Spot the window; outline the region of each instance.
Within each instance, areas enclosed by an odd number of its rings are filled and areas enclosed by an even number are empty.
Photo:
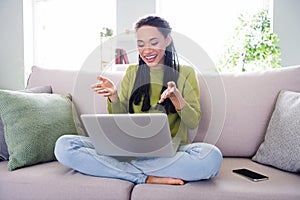
[[[115,35],[117,28],[117,0],[32,0],[32,29],[33,35],[32,59],[32,63],[27,64],[26,68],[36,65],[48,68],[80,69],[85,60],[92,51],[100,45],[100,33],[105,27],[113,30]],[[241,13],[248,13],[255,12],[265,7],[270,0],[228,0],[224,1],[220,0],[188,0],[184,1],[180,0],[156,0],[156,13],[169,21],[173,30],[193,40],[201,46],[215,63],[218,61],[220,54],[224,51],[223,47],[226,41],[234,31],[234,28],[238,21],[237,18]],[[137,6],[128,6],[126,12],[135,12]],[[28,2],[30,0],[23,0]]]
[[[116,29],[116,0],[33,0],[32,6],[33,20],[33,64],[49,68],[79,69],[87,57],[100,43],[100,33],[103,28],[109,28],[115,31]]]
[[[233,33],[238,21],[237,18],[241,13],[253,13],[266,7],[269,1],[263,0],[228,0],[224,1],[220,0],[177,0],[157,0],[157,13],[161,16],[168,20],[173,30],[186,36],[193,40],[201,46],[216,64],[218,60],[221,53],[222,54],[224,50],[223,48],[226,41]]]

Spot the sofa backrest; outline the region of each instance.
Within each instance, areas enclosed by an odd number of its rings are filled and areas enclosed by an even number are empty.
[[[222,97],[222,92],[220,98],[215,107],[212,103],[208,88],[203,82],[206,78],[199,78],[200,82],[200,99],[203,116],[198,129],[197,135],[195,141],[204,141],[215,144],[220,148],[224,155],[229,156],[239,156],[248,157],[254,155],[259,146],[263,141],[267,126],[275,105],[278,94],[280,90],[290,90],[300,92],[300,66],[287,67],[260,72],[255,72],[232,74],[221,74],[225,95],[225,103]],[[211,112],[215,109],[220,109],[220,105],[225,105],[225,121],[217,117],[219,116],[212,116],[211,113],[218,115],[224,116],[223,111],[217,112]],[[219,129],[222,129],[220,134]]]
[[[256,151],[263,140],[268,123],[273,111],[277,96],[280,90],[288,90],[300,92],[300,66],[294,66],[260,72],[239,73],[237,74],[225,73],[216,75],[204,74],[198,74],[198,78],[200,90],[200,101],[202,113],[202,117],[198,129],[191,131],[191,137],[196,141],[202,141],[213,144],[219,147],[224,156],[230,156],[249,157],[255,154]],[[82,71],[72,71],[47,69],[34,66],[31,74],[28,80],[27,88],[44,85],[51,85],[54,93],[71,93],[78,112],[78,114],[91,113],[107,113],[106,104],[106,99],[96,94],[89,87],[96,82],[96,75],[94,72]],[[118,88],[124,72],[119,72],[111,73],[107,72],[104,75],[113,80]]]

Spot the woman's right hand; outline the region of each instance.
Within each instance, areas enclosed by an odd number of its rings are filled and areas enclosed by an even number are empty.
[[[96,92],[94,93],[96,93],[109,98],[111,102],[115,102],[119,101],[117,90],[117,89],[114,83],[109,79],[100,75],[96,77],[98,81],[98,82],[90,87]]]

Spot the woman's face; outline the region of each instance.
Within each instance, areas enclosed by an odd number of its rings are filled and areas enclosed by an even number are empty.
[[[169,36],[165,38],[161,32],[155,27],[149,26],[141,26],[137,31],[137,45],[140,56],[146,64],[150,67],[156,68],[160,68],[163,66],[164,62],[164,56],[166,47],[170,44],[171,40],[170,36]]]

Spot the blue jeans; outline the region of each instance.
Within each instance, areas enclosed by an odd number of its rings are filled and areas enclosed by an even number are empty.
[[[141,158],[129,161],[121,161],[117,158],[98,154],[94,148],[89,138],[88,137],[73,135],[64,135],[57,140],[55,148],[55,156],[60,163],[84,174],[95,176],[111,178],[116,178],[130,181],[137,184],[145,183],[147,176],[169,177],[181,179],[185,181],[194,181],[211,178],[217,175],[222,162],[222,155],[219,149],[212,145],[204,143],[194,143],[180,146],[175,156],[171,157]]]

